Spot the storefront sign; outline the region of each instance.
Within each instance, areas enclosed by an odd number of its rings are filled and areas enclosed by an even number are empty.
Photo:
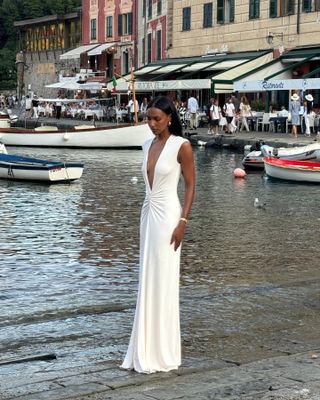
[[[264,81],[266,80],[254,81],[238,81],[234,83],[234,90],[240,92],[272,91],[285,90],[299,90],[320,89],[320,78],[310,78],[308,79],[300,79],[278,80],[272,80]]]
[[[178,80],[156,81],[135,81],[135,89],[137,92],[158,91],[182,90],[203,89],[210,89],[211,85],[210,79],[195,79],[191,80]],[[119,80],[117,86],[117,90],[121,92],[122,91],[127,91],[129,86],[129,82],[124,82]],[[108,86],[109,89],[109,83]]]

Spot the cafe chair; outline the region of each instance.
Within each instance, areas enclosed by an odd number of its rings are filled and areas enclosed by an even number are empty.
[[[261,120],[258,120],[258,122],[257,127],[259,131],[259,126],[261,126],[261,131],[265,131],[265,127],[268,127],[268,129],[270,128],[270,124],[269,120],[270,116],[270,113],[264,113]]]

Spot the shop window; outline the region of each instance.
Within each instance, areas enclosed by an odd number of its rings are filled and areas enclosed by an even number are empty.
[[[191,7],[185,7],[183,8],[182,23],[182,29],[183,31],[187,31],[191,29]]]
[[[203,7],[203,28],[207,28],[212,27],[212,22],[213,14],[212,16],[213,7],[212,3],[205,3]]]
[[[249,19],[255,19],[260,17],[260,0],[250,0],[249,5]]]
[[[235,1],[233,0],[217,0],[217,23],[220,24],[229,23],[234,22],[235,12]]]

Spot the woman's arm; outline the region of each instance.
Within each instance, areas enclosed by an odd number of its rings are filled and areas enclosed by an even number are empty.
[[[178,160],[181,165],[182,174],[184,179],[184,183],[185,189],[183,205],[182,209],[181,218],[179,222],[172,235],[171,243],[174,243],[174,247],[175,251],[179,247],[184,236],[188,217],[193,202],[195,189],[195,172],[193,154],[192,147],[190,142],[184,142],[181,147],[178,154]]]

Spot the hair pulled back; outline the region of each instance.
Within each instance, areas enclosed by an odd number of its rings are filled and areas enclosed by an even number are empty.
[[[159,96],[149,102],[147,109],[152,108],[157,108],[164,112],[166,114],[171,116],[171,123],[168,127],[170,133],[176,136],[182,136],[183,134],[182,125],[176,108],[172,101],[167,97],[165,96]]]

